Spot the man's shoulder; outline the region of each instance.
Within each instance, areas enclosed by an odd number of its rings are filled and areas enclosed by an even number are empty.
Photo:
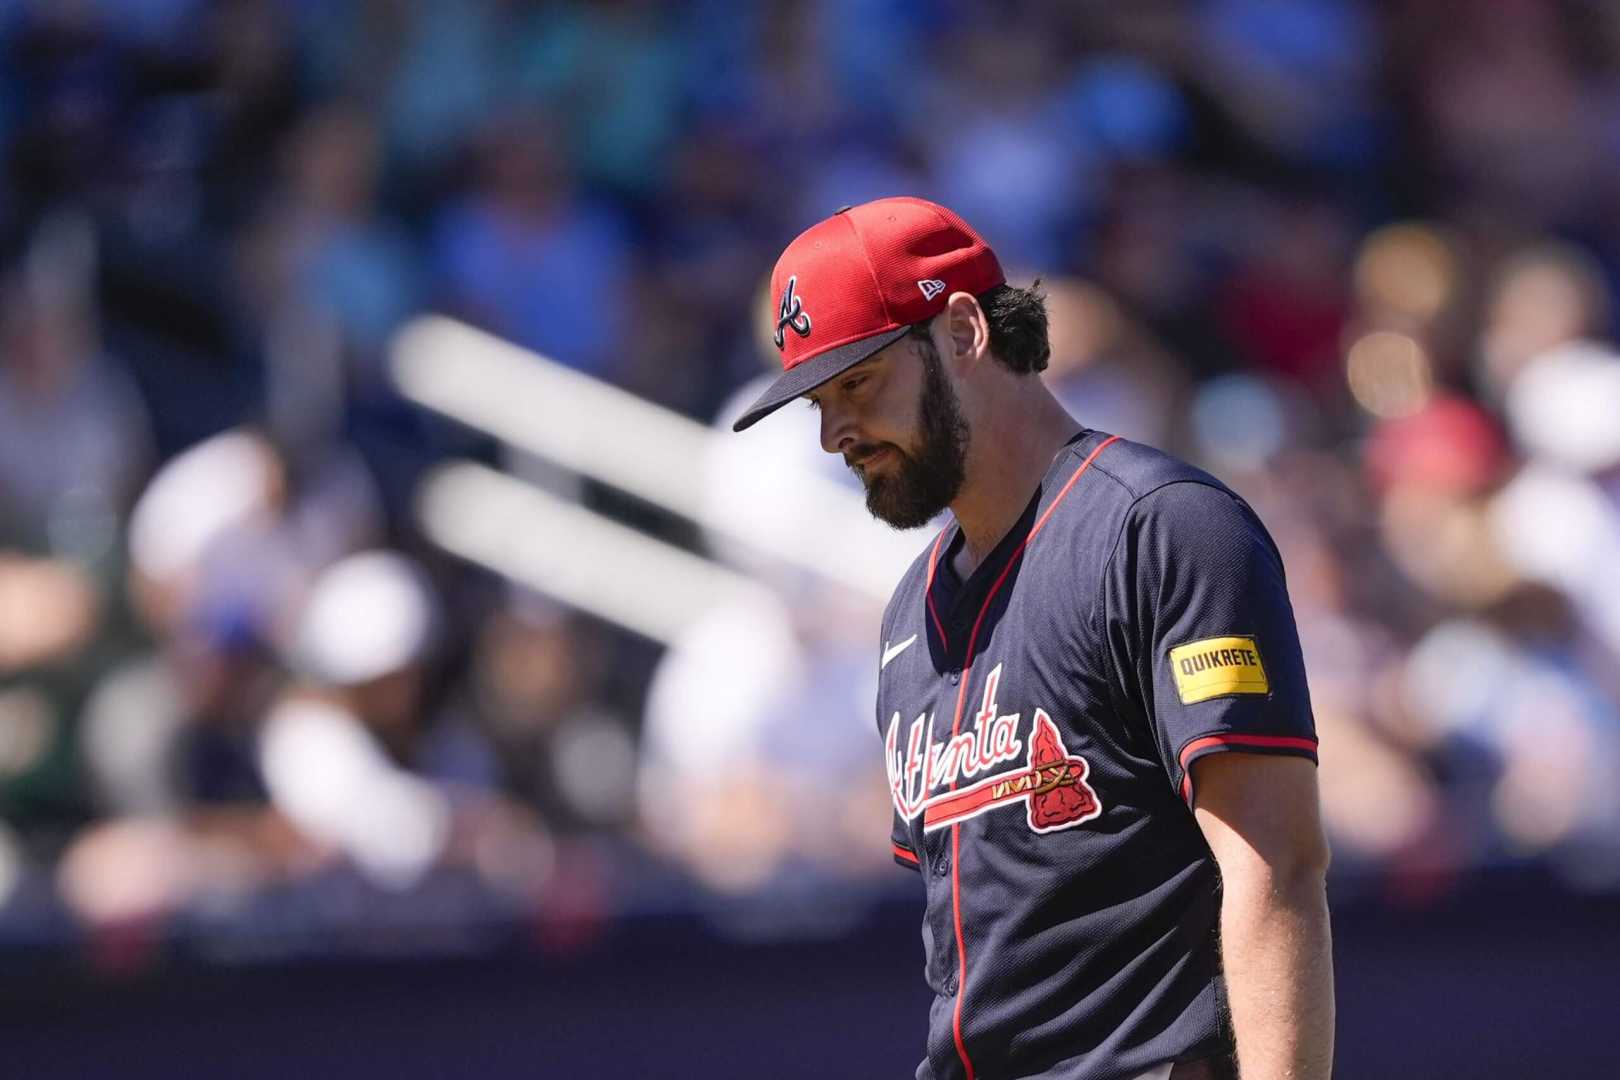
[[[1123,438],[1116,438],[1094,458],[1090,467],[1110,480],[1109,494],[1127,504],[1134,504],[1163,489],[1176,484],[1191,484],[1210,488],[1231,496],[1231,490],[1213,475],[1162,450]],[[1100,434],[1100,439],[1085,438],[1076,443],[1069,452],[1083,461],[1098,444],[1110,436]]]
[[[1121,439],[1110,445],[1091,465],[1110,477],[1122,511],[1117,517],[1117,536],[1134,535],[1138,550],[1155,551],[1181,550],[1180,561],[1187,565],[1186,544],[1196,549],[1242,550],[1255,545],[1281,560],[1275,543],[1256,512],[1243,497],[1210,473],[1155,448]]]
[[[1185,537],[1229,535],[1233,530],[1251,531],[1258,520],[1242,498],[1212,474],[1155,447],[1100,433],[1090,433],[1072,446],[1069,451],[1076,471],[1089,459],[1088,470],[1094,475],[1086,480],[1084,498],[1064,500],[1059,512],[1058,530],[1074,542],[1069,546],[1096,552],[1109,562],[1124,536],[1149,534]]]

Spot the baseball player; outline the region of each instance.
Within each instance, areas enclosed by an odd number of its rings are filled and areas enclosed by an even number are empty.
[[[925,525],[948,507],[952,515],[898,584],[883,619],[877,716],[894,808],[893,855],[925,883],[924,969],[934,997],[920,1079],[1042,1077],[1088,1080],[1216,1078],[1326,1078],[1332,1062],[1333,990],[1324,878],[1328,857],[1317,801],[1314,728],[1297,634],[1276,546],[1248,506],[1212,476],[1147,447],[1083,427],[1066,413],[1037,377],[1049,354],[1044,306],[1037,292],[1008,286],[995,254],[954,212],[917,198],[892,198],[844,209],[798,236],[779,259],[772,281],[783,373],[734,425],[739,431],[798,397],[820,410],[822,448],[841,455],[863,481],[870,512],[900,529]]]

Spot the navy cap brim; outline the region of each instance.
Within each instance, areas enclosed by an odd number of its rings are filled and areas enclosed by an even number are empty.
[[[898,328],[857,340],[822,353],[783,372],[741,416],[733,425],[733,432],[740,432],[771,413],[905,336],[912,328],[903,326]]]

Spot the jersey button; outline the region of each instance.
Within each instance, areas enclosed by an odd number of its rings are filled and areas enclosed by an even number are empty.
[[[948,855],[942,855],[935,860],[934,867],[936,874],[942,877],[948,875],[950,868],[950,859]]]
[[[953,686],[959,683],[960,676],[959,672],[952,671],[949,676],[949,681]]]
[[[953,971],[947,978],[944,985],[945,993],[949,996],[954,996],[957,990],[957,976]]]

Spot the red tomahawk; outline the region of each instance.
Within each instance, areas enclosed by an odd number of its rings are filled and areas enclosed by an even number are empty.
[[[1016,773],[1003,773],[964,788],[929,799],[924,808],[924,831],[932,831],[998,807],[1020,801],[1027,803],[1029,827],[1039,833],[1071,827],[1099,816],[1102,808],[1096,793],[1087,782],[1090,767],[1084,758],[1068,753],[1054,723],[1044,711],[1037,708],[1030,738],[1026,768]]]

